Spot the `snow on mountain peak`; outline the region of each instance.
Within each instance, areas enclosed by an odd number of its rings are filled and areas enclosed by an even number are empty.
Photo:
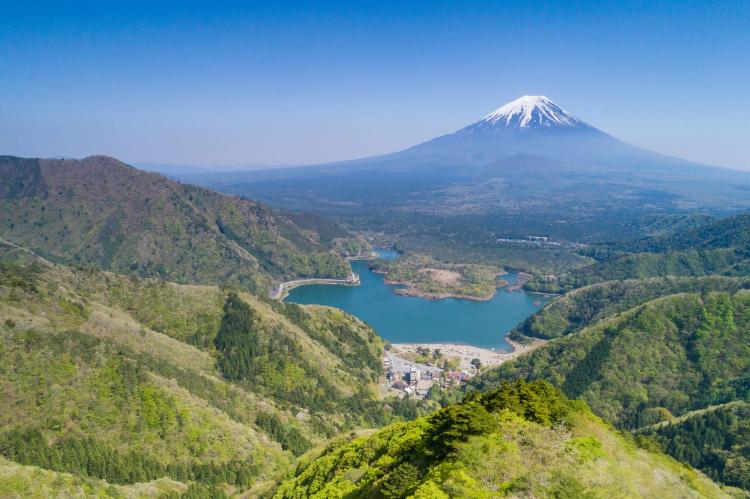
[[[551,100],[545,96],[531,96],[525,95],[504,105],[486,116],[480,121],[469,127],[470,131],[500,128],[512,128],[516,129],[531,128],[542,128],[576,126],[583,123],[569,114]]]

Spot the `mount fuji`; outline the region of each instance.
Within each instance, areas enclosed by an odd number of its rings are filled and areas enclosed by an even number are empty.
[[[286,209],[301,209],[352,219],[354,215],[370,219],[377,214],[383,220],[419,213],[441,218],[466,215],[490,217],[489,224],[514,224],[520,215],[538,225],[538,232],[590,239],[592,231],[603,229],[607,238],[646,213],[669,213],[691,211],[724,214],[750,209],[750,172],[710,166],[656,153],[625,143],[568,112],[548,97],[525,95],[504,105],[468,126],[401,151],[376,157],[310,166],[195,176],[185,179],[228,192],[247,195]]]
[[[520,155],[542,156],[555,160],[572,161],[594,161],[609,164],[656,159],[657,154],[632,146],[611,136],[567,112],[546,96],[529,96],[525,95],[504,105],[477,121],[453,133],[438,137],[396,154],[397,157],[469,164],[487,163]]]
[[[540,128],[586,128],[594,129],[582,121],[566,112],[546,96],[530,96],[526,95],[504,105],[486,116],[481,120],[461,130],[468,133],[476,132],[506,130],[530,130]]]

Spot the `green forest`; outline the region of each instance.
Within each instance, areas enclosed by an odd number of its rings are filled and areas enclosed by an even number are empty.
[[[541,349],[483,374],[471,384],[481,390],[490,389],[505,380],[524,379],[544,379],[559,387],[567,396],[584,400],[595,413],[623,430],[636,431],[718,404],[750,400],[750,296],[743,281],[711,278],[692,282],[682,279],[672,282],[665,296],[643,301],[643,293],[628,294],[637,289],[658,289],[643,281],[637,288],[627,280],[625,288],[615,284],[617,303],[625,290],[634,307],[620,312],[621,305],[602,307],[603,301],[593,299],[611,295],[591,292],[585,288],[577,291],[578,296],[556,308],[554,302],[547,307],[559,319],[567,318],[565,311],[570,303],[593,303],[585,317],[571,331],[567,330],[573,321],[563,320],[544,322],[555,327],[556,337]],[[745,484],[750,470],[742,460],[716,460],[715,448],[699,446],[686,450],[676,450],[686,445],[671,441],[670,431],[659,429],[657,441],[662,449],[679,459],[705,470],[718,480],[732,485]],[[724,429],[742,442],[747,436],[741,425]],[[679,290],[698,287],[703,291],[671,294],[677,282]],[[724,287],[733,291],[709,291],[706,287],[713,289]]]
[[[239,196],[229,196],[139,171],[106,157],[79,160],[29,160],[1,157],[0,172],[10,181],[0,184],[0,486],[1,497],[371,497],[375,498],[508,497],[746,497],[750,488],[750,253],[750,217],[659,216],[641,221],[630,234],[650,235],[628,241],[571,243],[539,239],[499,240],[487,229],[499,221],[456,214],[443,228],[453,234],[447,242],[406,214],[399,227],[415,236],[396,242],[407,254],[396,261],[375,261],[372,267],[425,293],[479,296],[493,293],[500,282],[500,264],[536,272],[525,288],[558,294],[510,333],[511,338],[536,348],[496,367],[484,366],[465,387],[431,388],[425,398],[384,394],[384,341],[370,325],[339,309],[272,300],[268,293],[282,281],[308,277],[344,277],[352,270],[345,258],[369,255],[372,241],[393,236],[385,231],[356,236],[319,215],[281,212]],[[557,215],[550,213],[538,226],[552,226]]]
[[[152,278],[128,277],[84,268],[62,267],[6,245],[0,265],[0,333],[0,391],[6,403],[0,419],[0,456],[21,466],[6,465],[15,478],[0,486],[3,495],[14,494],[14,486],[27,487],[30,470],[47,469],[52,475],[39,474],[39,489],[52,493],[58,483],[69,483],[65,487],[102,488],[110,495],[127,495],[149,483],[156,488],[145,495],[172,493],[204,498],[240,490],[265,495],[293,459],[339,432],[358,427],[381,425],[426,413],[431,409],[428,401],[378,399],[369,387],[382,372],[382,342],[371,328],[339,310],[288,304],[212,286],[179,285]],[[71,473],[81,481],[60,482],[54,473]],[[301,410],[308,415],[304,420],[295,417]]]
[[[321,217],[288,216],[240,196],[226,196],[204,188],[180,183],[130,167],[112,158],[93,156],[80,161],[28,159],[0,156],[0,175],[4,180],[0,190],[0,235],[53,261],[188,283],[237,285],[263,292],[275,281],[301,277],[346,277],[349,265],[334,250],[337,240],[348,235]]]
[[[538,275],[526,284],[527,289],[540,292],[559,293],[601,282],[628,279],[640,279],[663,276],[702,276],[709,275],[744,276],[750,275],[750,254],[747,246],[750,235],[750,215],[739,215],[705,223],[696,228],[681,228],[671,234],[622,242],[593,244],[580,250],[581,256],[594,257],[597,261],[588,265],[562,272],[557,275]]]
[[[693,412],[675,420],[650,426],[638,431],[637,435],[653,439],[665,452],[679,460],[701,470],[715,480],[745,489],[750,489],[750,416],[750,405],[746,402],[732,402]]]
[[[399,423],[365,435],[350,434],[334,441],[317,454],[301,461],[288,475],[274,495],[278,498],[410,497],[419,498],[479,497],[556,497],[565,498],[630,496],[643,497],[698,495],[716,497],[730,497],[726,492],[695,472],[662,455],[637,447],[633,441],[619,435],[591,413],[582,403],[570,401],[544,381],[502,383],[498,388],[479,395],[475,392],[459,403],[408,423]]]

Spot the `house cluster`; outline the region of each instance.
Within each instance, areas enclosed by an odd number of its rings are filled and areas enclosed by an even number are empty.
[[[523,238],[498,238],[495,240],[499,243],[533,247],[565,248],[573,249],[577,249],[585,246],[581,243],[566,241],[559,241],[551,239],[546,236],[527,236]]]
[[[465,371],[448,371],[443,374],[442,383],[444,388],[461,385],[471,379],[473,376],[472,374]]]
[[[424,398],[432,386],[437,383],[442,388],[457,386],[471,379],[472,374],[465,371],[446,371],[437,367],[416,364],[412,364],[397,357],[386,356],[385,361],[387,384],[394,389],[403,391],[406,395],[412,395]]]
[[[561,246],[560,242],[551,240],[545,236],[527,236],[524,238],[497,238],[497,242],[502,243],[513,244],[527,246],[534,246],[539,247],[552,246],[554,247]]]

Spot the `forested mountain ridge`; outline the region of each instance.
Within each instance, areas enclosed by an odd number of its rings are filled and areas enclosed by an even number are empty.
[[[601,282],[626,279],[639,279],[663,276],[699,276],[708,275],[745,276],[750,275],[750,214],[741,214],[664,236],[652,237],[629,242],[595,244],[581,252],[586,255],[596,258],[598,262],[565,272],[558,276],[537,276],[526,284],[528,290],[557,293]]]
[[[633,430],[717,404],[750,400],[750,293],[745,279],[707,278],[658,279],[605,284],[577,290],[554,301],[525,326],[538,335],[558,336],[543,347],[525,356],[484,373],[471,383],[480,390],[490,390],[506,379],[547,380],[562,390],[567,396],[584,400],[596,414],[620,428]],[[750,460],[746,454],[735,453],[731,473],[725,473],[714,463],[712,474],[734,485],[745,486],[750,475]],[[707,453],[688,461],[706,466],[710,461]],[[747,440],[747,434],[736,434],[737,438]],[[674,449],[662,441],[664,450]],[[686,455],[675,453],[682,460]]]
[[[613,253],[659,252],[674,251],[683,251],[693,249],[711,249],[741,247],[747,247],[750,243],[750,214],[742,214],[707,223],[687,230],[682,230],[666,235],[613,244],[612,243],[597,245],[598,249],[602,250],[606,249]]]
[[[141,488],[144,495],[188,491],[188,486],[211,496],[244,491],[253,497],[267,490],[297,455],[344,429],[386,424],[406,411],[419,411],[416,402],[379,401],[370,388],[382,371],[382,342],[369,327],[342,311],[323,307],[286,304],[213,286],[176,284],[153,278],[142,278],[52,264],[21,248],[3,245],[0,262],[0,392],[5,409],[0,416],[0,455],[28,468],[1,462],[10,479],[0,478],[0,493],[11,495],[30,490],[31,475],[43,480],[38,489],[52,491],[62,483],[67,494],[79,487],[103,488],[110,495],[126,495]],[[245,343],[240,351],[231,348],[231,339],[239,330]],[[72,478],[57,476],[62,472],[72,473]]]
[[[750,278],[737,278],[713,275],[701,277],[660,277],[603,282],[579,288],[557,297],[539,311],[527,319],[510,333],[513,338],[520,339],[524,336],[548,339],[578,332],[585,327],[611,315],[624,312],[629,309],[660,297],[678,293],[703,293],[711,291],[723,291],[732,292],[750,288]]]
[[[727,402],[744,393],[739,389],[728,391],[733,382],[745,379],[750,367],[750,290],[740,290],[734,293],[719,292],[675,294],[655,299],[621,313],[617,313],[600,320],[576,333],[550,341],[544,348],[485,373],[477,379],[476,387],[489,388],[504,379],[521,377],[525,379],[545,379],[562,388],[567,395],[584,399],[597,414],[621,427],[632,428],[656,422],[648,419],[659,415],[649,409],[662,407],[677,415],[712,404]]]
[[[31,159],[1,156],[0,164],[0,236],[16,244],[29,248],[51,260],[146,276],[156,276],[180,282],[238,284],[266,292],[272,282],[298,277],[345,277],[350,269],[345,261],[332,251],[335,239],[347,234],[322,218],[285,214],[244,198],[219,194],[210,190],[169,180],[157,174],[142,172],[109,157],[94,156],[78,160]]]
[[[370,434],[342,436],[316,455],[305,456],[276,491],[275,498],[325,498],[368,497],[437,499],[452,497],[550,497],[573,498],[614,497],[731,497],[734,491],[721,488],[701,475],[663,455],[638,448],[596,417],[582,404],[568,400],[546,382],[502,384],[499,388],[479,395],[475,393],[461,402],[414,421],[392,425]]]
[[[702,470],[715,480],[730,484],[750,490],[750,477],[747,471],[750,448],[750,402],[735,401],[689,413],[672,421],[667,421],[637,430],[637,435],[652,438],[670,455],[697,468]]]

